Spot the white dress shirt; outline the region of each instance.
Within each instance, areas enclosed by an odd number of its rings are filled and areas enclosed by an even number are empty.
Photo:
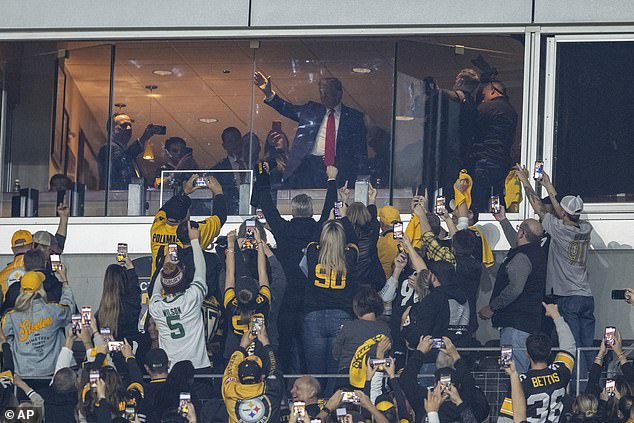
[[[325,155],[326,133],[327,123],[329,114],[329,110],[327,109],[318,132],[313,149],[311,154],[317,156],[323,157]],[[335,150],[336,148],[336,142],[341,113],[341,102],[334,108],[335,126]]]

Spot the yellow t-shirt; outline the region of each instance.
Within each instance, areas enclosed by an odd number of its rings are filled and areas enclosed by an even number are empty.
[[[19,283],[21,279],[25,272],[24,267],[24,255],[20,254],[0,272],[0,288],[2,291],[3,298],[6,294],[6,293],[10,285],[17,282]]]
[[[177,239],[176,233],[177,227],[167,224],[166,214],[163,210],[159,210],[155,217],[151,227],[152,274],[153,275],[155,271],[157,256],[161,248],[166,252],[168,244],[177,244],[183,246]],[[221,225],[220,219],[216,216],[211,216],[200,222],[198,222],[200,234],[200,245],[203,250],[207,249],[213,241],[220,233]]]

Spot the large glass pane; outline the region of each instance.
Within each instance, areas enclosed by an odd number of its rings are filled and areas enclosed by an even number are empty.
[[[116,142],[115,149],[128,152],[129,163],[113,162],[110,171],[109,215],[138,214],[137,205],[150,204],[146,214],[155,214],[159,207],[159,189],[161,185],[161,170],[248,170],[249,142],[250,115],[252,87],[253,57],[248,42],[218,41],[201,41],[197,42],[126,42],[117,44],[115,79],[114,113],[125,114],[114,119],[130,125],[132,132]],[[224,172],[217,175],[223,186],[231,214],[239,214],[241,199],[249,196],[249,178],[236,178],[233,172]],[[181,190],[182,172],[180,178],[169,178],[170,190],[163,190],[172,194]],[[148,187],[143,198],[142,192],[134,187],[128,193],[128,183],[140,181]],[[153,130],[147,127],[152,124],[164,127]]]
[[[2,216],[54,216],[56,205],[63,197],[75,216],[95,216],[104,215],[104,195],[98,192],[97,150],[104,138],[109,84],[110,46],[91,43],[47,43],[8,43],[1,46],[3,86],[7,94],[7,107],[5,114],[4,163],[2,187],[5,192],[2,212]]]
[[[522,41],[512,36],[466,36],[462,37],[421,37],[399,41],[397,60],[397,89],[394,167],[394,183],[395,195],[401,190],[407,192],[418,188],[427,189],[429,198],[442,194],[449,200],[453,195],[452,187],[460,169],[467,168],[474,179],[474,204],[481,211],[486,211],[490,194],[503,195],[505,178],[511,166],[520,160],[522,93],[524,46]],[[394,201],[403,211],[410,204]]]
[[[394,42],[369,39],[307,39],[303,40],[262,41],[256,52],[256,70],[266,77],[270,77],[272,91],[276,94],[267,100],[265,93],[255,88],[253,112],[253,131],[264,141],[263,158],[277,165],[272,174],[272,185],[277,196],[278,206],[283,212],[290,213],[289,200],[298,193],[308,193],[313,197],[315,213],[320,210],[325,193],[323,189],[326,182],[325,163],[332,160],[339,169],[338,181],[341,186],[347,179],[352,189],[356,180],[369,175],[373,183],[379,187],[379,206],[389,200],[389,153],[391,134],[393,96]],[[330,110],[335,112],[329,125]]]
[[[598,42],[594,43],[558,43],[555,143],[554,162],[554,181],[559,193],[581,195],[586,202],[605,202],[634,201],[634,192],[630,182],[634,176],[634,170],[631,165],[634,155],[634,144],[629,140],[634,128],[632,118],[634,107],[629,91],[634,81],[634,75],[629,71],[634,63],[634,42]]]

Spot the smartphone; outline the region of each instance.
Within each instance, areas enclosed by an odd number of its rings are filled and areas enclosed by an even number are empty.
[[[440,349],[444,349],[445,348],[445,344],[442,338],[436,338],[432,339],[432,348]]]
[[[403,238],[403,223],[401,222],[396,222],[392,224],[393,232],[393,239],[402,240]]]
[[[378,371],[385,371],[385,367],[390,367],[392,364],[392,359],[390,358],[386,358],[382,359],[371,359],[369,364],[373,367],[377,368]]]
[[[490,212],[493,214],[499,214],[501,210],[500,202],[500,198],[496,195],[492,195],[490,198]]]
[[[533,178],[538,181],[541,181],[543,178],[544,161],[538,160],[535,163],[534,170],[534,174]]]
[[[90,306],[82,306],[81,312],[82,320],[82,324],[86,326],[90,326],[91,325],[92,315],[92,307]]]
[[[443,215],[446,213],[445,198],[444,196],[438,196],[436,199],[435,213],[438,215]]]
[[[155,134],[160,135],[165,135],[166,133],[166,126],[162,125],[156,125],[152,124],[150,125],[154,128],[156,128],[156,130]]]
[[[339,201],[336,201],[334,204],[334,215],[335,219],[339,219],[342,217],[341,214],[340,210],[343,206],[343,202]]]
[[[505,345],[501,347],[501,349],[500,364],[502,368],[508,368],[512,359],[512,346],[508,345]]]
[[[398,245],[397,243],[397,249],[399,254],[405,253],[405,251],[403,245],[399,243]]]
[[[358,404],[360,400],[358,396],[353,392],[343,392],[342,401],[343,403],[347,403]]]
[[[50,256],[50,260],[53,273],[54,272],[58,271],[57,270],[62,268],[61,260],[60,255],[56,254],[51,254]]]
[[[203,188],[207,187],[206,181],[205,177],[198,177],[194,182],[194,187],[199,187]]]
[[[112,341],[108,342],[108,351],[112,352],[115,351],[121,351],[121,347],[123,346],[124,342],[122,341]]]
[[[100,376],[99,370],[90,370],[90,374],[89,378],[90,382],[90,389],[96,392],[97,386],[97,381],[99,380]]]
[[[624,300],[627,298],[626,295],[626,291],[624,290],[612,290],[611,293],[611,298],[614,300]]]
[[[251,321],[252,321],[252,327],[251,331],[253,336],[257,336],[258,333],[262,328],[264,324],[264,318],[262,317],[253,317]]]
[[[109,328],[103,327],[105,328],[100,328],[100,333],[104,341],[108,343],[113,340],[111,336],[111,332],[110,328]]]
[[[124,243],[118,243],[117,252],[117,262],[119,263],[123,263],[128,253],[128,244]]]
[[[259,223],[263,224],[264,226],[266,223],[266,219],[263,213],[262,209],[256,209],[256,215]]]
[[[606,382],[606,392],[608,396],[613,397],[615,396],[616,392],[616,384],[614,379],[607,379]]]
[[[247,220],[246,223],[245,240],[244,247],[247,249],[257,249],[257,243],[255,237],[255,220]]]
[[[130,421],[131,422],[135,420],[136,418],[136,410],[134,406],[130,405],[126,405],[125,410],[125,419]]]
[[[280,121],[272,121],[272,129],[270,130],[280,133],[282,133],[282,122]]]
[[[306,415],[305,402],[301,402],[299,401],[293,403],[293,414],[297,416],[297,421],[304,421],[304,419]]]
[[[73,314],[71,319],[72,329],[72,333],[75,337],[76,336],[81,332],[82,319],[82,315],[80,314]]]
[[[179,411],[180,415],[186,418],[189,414],[189,410],[187,402],[191,401],[191,396],[189,392],[181,392],[179,398]]]
[[[177,244],[168,244],[168,252],[170,256],[171,261],[176,263],[177,261],[178,263],[178,248]]]
[[[443,392],[450,389],[451,385],[451,375],[449,374],[441,374],[439,383],[440,383]]]
[[[616,341],[616,328],[613,326],[609,326],[605,328],[604,335],[604,342],[607,348],[611,348],[615,345]]]

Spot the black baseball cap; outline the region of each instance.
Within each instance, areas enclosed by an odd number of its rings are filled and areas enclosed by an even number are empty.
[[[160,370],[167,369],[169,362],[168,357],[166,353],[163,349],[159,348],[152,348],[146,355],[145,360],[145,364],[152,370]]]
[[[250,356],[240,363],[238,367],[238,377],[241,384],[256,384],[261,382],[263,371],[261,365],[257,356]]]

